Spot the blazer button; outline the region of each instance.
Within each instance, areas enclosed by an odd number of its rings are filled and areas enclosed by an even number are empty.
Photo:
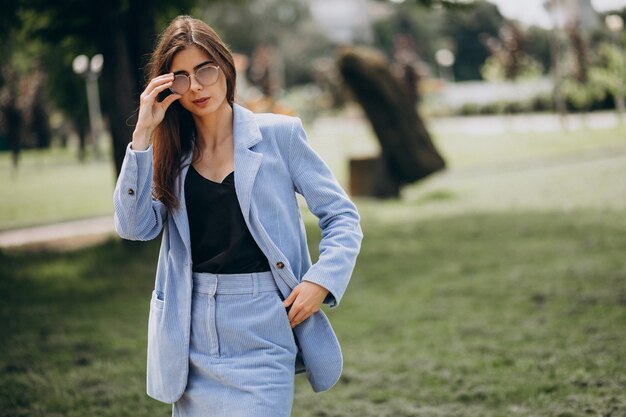
[[[134,196],[135,191],[131,188],[129,188],[127,192],[128,194],[132,196],[133,194]]]
[[[276,266],[279,269],[283,269],[285,265],[284,264],[283,262],[278,262],[277,261]]]

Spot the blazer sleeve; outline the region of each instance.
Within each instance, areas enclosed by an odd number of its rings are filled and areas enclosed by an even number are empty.
[[[360,224],[360,217],[354,204],[341,187],[328,166],[309,145],[300,118],[294,118],[289,146],[289,168],[296,191],[303,196],[309,209],[318,219],[318,223],[321,230],[321,240],[319,246],[319,259],[303,276],[301,280],[317,283],[330,291],[324,303],[334,307],[338,305],[346,289],[352,274],[363,236]]]
[[[114,222],[116,231],[122,238],[130,240],[150,240],[158,236],[167,217],[167,209],[161,202],[152,197],[152,145],[146,151],[136,151],[131,149],[131,144],[129,143],[114,192]]]

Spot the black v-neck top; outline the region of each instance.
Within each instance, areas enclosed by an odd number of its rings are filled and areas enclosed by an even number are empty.
[[[244,220],[235,191],[234,171],[229,174],[221,183],[215,182],[203,177],[191,165],[187,173],[184,186],[186,207],[190,230],[193,272],[207,272],[216,274],[247,273],[269,271],[270,267],[267,259],[260,249],[250,233]]]

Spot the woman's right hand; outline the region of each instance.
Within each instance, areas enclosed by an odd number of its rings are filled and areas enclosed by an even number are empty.
[[[148,148],[152,132],[162,121],[168,108],[173,102],[181,97],[181,95],[173,93],[167,96],[162,102],[156,101],[159,94],[171,86],[174,79],[174,74],[170,73],[154,77],[146,87],[140,97],[140,105],[137,124],[133,133],[132,149],[137,150],[144,150]]]

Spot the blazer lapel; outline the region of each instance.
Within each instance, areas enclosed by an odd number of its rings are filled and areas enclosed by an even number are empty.
[[[234,156],[235,186],[236,192],[244,219],[249,220],[252,190],[262,159],[263,155],[250,149],[254,145],[262,139],[262,135],[254,118],[254,114],[247,109],[233,102],[234,120]]]
[[[233,120],[234,156],[235,186],[236,192],[244,218],[249,219],[252,189],[263,155],[248,149],[263,139],[252,112],[233,102]],[[173,212],[172,216],[187,250],[191,255],[190,238],[190,232],[185,201],[184,186],[185,178],[191,163],[192,155],[191,152],[183,159],[181,172],[175,184],[175,192],[179,197],[180,207]]]
[[[185,179],[192,159],[192,152],[190,152],[183,160],[180,174],[175,182],[175,193],[179,198],[179,208],[173,211],[172,216],[189,255],[191,256],[190,233],[186,207],[184,188]]]

